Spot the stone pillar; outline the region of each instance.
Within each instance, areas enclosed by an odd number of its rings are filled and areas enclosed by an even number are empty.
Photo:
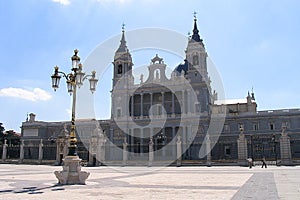
[[[7,148],[8,144],[7,146],[7,141],[5,138],[3,146],[2,158],[2,161],[5,161],[7,156]]]
[[[154,142],[153,144],[153,139],[151,136],[149,144],[149,159],[148,166],[151,167],[153,163],[154,157],[153,146]]]
[[[128,152],[127,147],[128,145],[126,136],[124,136],[123,149],[123,160],[122,165],[125,166],[127,165],[128,156]]]
[[[98,135],[94,134],[90,139],[89,150],[89,156],[88,165],[91,166],[96,166],[97,164],[97,160],[96,163],[94,159],[98,156],[96,156],[97,154],[98,139]]]
[[[191,114],[191,108],[192,104],[191,99],[191,91],[189,88],[187,91],[187,113],[190,114]]]
[[[182,106],[181,104],[182,108],[182,114],[185,114],[186,112],[186,107],[185,96],[185,92],[186,91],[182,90]]]
[[[132,95],[131,104],[131,114],[133,120],[134,118],[134,94]]]
[[[175,143],[174,144],[172,150],[172,156],[177,156],[176,149],[177,147]],[[172,139],[174,139],[176,135],[175,130],[176,132],[174,125],[172,128]]]
[[[207,162],[206,161],[207,166],[209,166],[210,168],[211,164],[211,142],[210,137],[207,133],[205,144],[206,144],[206,148]]]
[[[153,93],[150,93],[150,109],[152,107],[153,103]]]
[[[43,142],[41,138],[39,145],[39,150],[38,161],[41,165],[42,162],[43,156]]]
[[[176,141],[177,148],[177,152],[176,150],[177,154],[177,167],[180,167],[181,166],[182,156],[182,147],[181,138],[179,134],[177,137],[177,143]]]
[[[182,141],[182,146],[184,149],[184,153],[183,153],[185,158],[186,158],[187,152],[187,136],[186,138],[187,135],[186,130],[186,126],[184,125],[180,128],[182,129],[182,133],[181,137]]]
[[[69,143],[68,142],[68,137],[70,136],[66,135],[68,136],[59,136],[56,140],[56,165],[61,165],[63,161],[62,159],[65,158],[65,157],[68,153],[68,147]]]
[[[162,135],[164,136],[162,142],[162,155],[164,159],[166,155],[166,146],[165,148],[166,144],[166,140],[167,140],[165,133],[165,129],[163,126],[162,131]]]
[[[247,161],[248,157],[247,150],[247,141],[243,132],[243,131],[242,129],[239,135],[239,137],[237,141],[238,149],[238,165],[242,166],[246,166],[248,165]]]
[[[161,106],[161,115],[164,115],[164,112],[163,111],[165,103],[164,92],[161,92],[162,101]]]
[[[171,110],[172,114],[172,117],[176,116],[175,115],[175,101],[174,94],[172,91],[172,112]]]
[[[140,128],[140,156],[142,156],[144,152],[143,151],[143,142],[144,144],[143,140],[144,142],[144,137],[143,128]]]
[[[24,141],[25,140],[21,139],[20,150],[20,154],[19,163],[22,163],[24,159]]]
[[[101,165],[105,162],[105,149],[106,139],[103,133],[100,133],[99,136],[98,143],[97,148],[98,146],[97,153],[97,160],[100,166]]]
[[[143,93],[139,94],[141,95],[141,107],[140,110],[141,108],[140,115],[141,116],[143,116]]]
[[[292,165],[291,151],[290,144],[290,137],[285,132],[286,128],[283,127],[280,139],[280,144],[281,160],[281,165]]]
[[[188,159],[191,159],[191,147],[190,149],[192,142],[192,125],[188,125],[187,127],[186,138],[186,143],[187,153]]]

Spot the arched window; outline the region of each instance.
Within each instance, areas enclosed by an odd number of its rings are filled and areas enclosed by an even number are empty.
[[[161,79],[160,78],[160,70],[158,69],[155,70],[155,75],[154,79],[157,80]]]
[[[197,55],[194,55],[193,58],[193,65],[198,65],[199,64],[198,60],[199,60]]]
[[[122,74],[122,65],[120,65],[122,64],[118,65],[118,72],[116,73],[121,74]]]

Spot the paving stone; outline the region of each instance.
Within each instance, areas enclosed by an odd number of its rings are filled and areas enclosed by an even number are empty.
[[[82,169],[91,173],[86,185],[58,185],[53,171],[62,170],[61,166],[29,165],[22,165],[0,164],[0,199],[8,200],[13,199],[70,199],[74,200],[79,199],[148,199],[252,199],[300,199],[300,167],[277,167],[273,166],[263,169],[256,167],[249,169],[245,167],[98,167],[84,168]]]

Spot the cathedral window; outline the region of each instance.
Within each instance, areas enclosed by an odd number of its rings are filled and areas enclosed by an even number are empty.
[[[231,150],[230,146],[225,146],[224,149],[225,156],[230,156],[231,154]]]
[[[289,128],[289,123],[287,122],[282,122],[282,128]]]
[[[118,65],[118,74],[122,74],[122,65],[120,65],[122,64]]]
[[[271,130],[275,130],[275,124],[273,123],[269,123],[269,129]]]
[[[193,58],[193,65],[198,65],[199,64],[198,60],[198,56],[196,55],[194,55]]]
[[[258,130],[258,123],[253,123],[253,130]]]
[[[157,69],[155,71],[155,80],[159,80],[160,78],[160,71],[161,70]]]

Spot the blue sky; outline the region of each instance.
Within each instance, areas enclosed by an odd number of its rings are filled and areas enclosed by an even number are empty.
[[[53,72],[53,67],[58,64],[62,70],[69,72],[71,64],[70,59],[75,48],[79,49],[79,54],[83,61],[97,46],[108,39],[121,33],[121,24],[125,22],[127,31],[148,27],[157,27],[172,30],[186,35],[192,30],[193,20],[193,12],[197,10],[198,25],[208,53],[222,77],[226,98],[244,98],[253,86],[259,110],[291,108],[300,108],[300,98],[299,89],[300,81],[299,76],[300,58],[299,54],[300,38],[300,1],[258,0],[249,1],[231,0],[190,0],[186,1],[158,0],[26,0],[11,0],[9,1],[0,1],[0,20],[1,24],[0,41],[1,76],[0,87],[0,103],[1,107],[0,120],[6,129],[13,129],[20,133],[20,125],[26,118],[26,114],[32,112],[37,115],[37,120],[44,121],[66,121],[70,119],[69,111],[71,99],[66,91],[65,84],[61,81],[61,86],[57,92],[52,91],[50,77]],[[109,100],[109,88],[111,84],[111,73],[109,69],[102,78],[95,95],[96,117],[104,119],[110,117]],[[144,59],[144,63],[148,63],[153,56],[139,52],[132,60],[136,61]],[[164,59],[166,63],[173,63],[174,61]],[[126,42],[130,49],[130,41]]]

